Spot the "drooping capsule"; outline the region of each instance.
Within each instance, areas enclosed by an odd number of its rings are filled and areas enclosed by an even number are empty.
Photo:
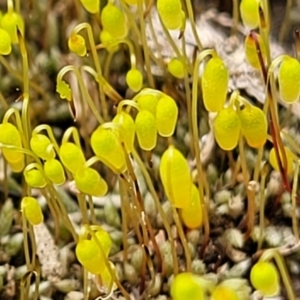
[[[18,34],[18,30],[23,36],[24,34],[24,23],[23,19],[21,15],[13,11],[9,11],[2,16],[1,21],[0,27],[6,31],[10,36],[12,43],[16,44],[17,43],[19,42]]]
[[[179,79],[182,79],[184,76],[186,72],[185,67],[182,61],[177,58],[172,58],[168,64],[167,67],[168,71],[175,77]]]
[[[255,106],[247,105],[237,113],[240,120],[242,133],[246,140],[249,146],[254,148],[258,148],[262,147],[265,143],[267,139],[267,134],[268,128],[266,116],[262,110]]]
[[[35,198],[31,197],[23,197],[22,201],[21,202],[21,208],[23,213],[24,213],[26,218],[31,225],[37,225],[43,222],[43,214],[40,206],[38,202]]]
[[[282,100],[290,104],[295,102],[299,100],[300,94],[300,65],[299,61],[294,58],[286,56],[283,60],[279,68],[278,76],[279,90],[280,95]]]
[[[81,167],[75,174],[74,179],[78,190],[83,193],[94,196],[104,196],[107,192],[108,188],[106,183],[104,180],[97,171],[91,168],[85,167]]]
[[[58,185],[62,185],[65,181],[66,180],[65,175],[64,169],[61,163],[61,162],[56,159],[48,159],[44,164],[44,170],[45,174],[54,184]]]
[[[117,39],[122,39],[126,37],[128,31],[128,27],[125,15],[122,10],[121,10],[115,5],[109,2],[103,9],[101,13],[101,17],[102,25],[104,30],[110,33],[110,35]]]
[[[137,115],[135,121],[135,129],[138,141],[140,146],[143,150],[150,151],[155,148],[157,140],[157,126],[155,117],[149,111],[145,110],[141,110]]]
[[[67,101],[71,101],[72,97],[72,94],[71,89],[68,83],[67,83],[63,80],[58,80],[57,83],[56,88],[56,92],[59,93],[61,99],[66,99]]]
[[[207,111],[212,112],[217,112],[221,110],[225,104],[227,93],[229,78],[229,74],[227,69],[222,59],[217,56],[213,56],[207,63],[204,69],[201,81],[203,95],[203,99],[204,105]]]
[[[287,166],[286,170],[287,174],[291,174],[293,170],[293,162],[294,154],[286,147],[284,147],[284,149],[286,156],[287,162]],[[276,157],[275,148],[272,148],[269,154],[269,161],[274,170],[278,171],[280,170],[278,162]],[[282,157],[282,153],[280,152],[279,151],[281,160],[282,164],[283,162]]]
[[[11,38],[7,31],[1,28],[0,29],[0,55],[6,55],[10,54],[12,49],[11,44]]]
[[[94,14],[98,12],[99,12],[100,8],[100,0],[80,0],[80,1],[86,10],[90,13]]]
[[[192,187],[191,196],[191,200],[189,204],[185,207],[181,209],[181,215],[183,222],[187,228],[192,229],[198,228],[198,227],[202,226],[203,222],[203,215],[200,197],[199,192],[196,186],[193,183]]]
[[[135,134],[135,124],[133,118],[127,113],[123,111],[119,113],[114,117],[113,122],[120,125],[120,141],[124,143],[127,151],[129,153],[133,150]]]
[[[141,90],[143,83],[143,78],[142,74],[139,70],[135,69],[131,69],[127,72],[126,77],[126,82],[129,87],[129,88],[135,92],[137,92]]]
[[[261,261],[259,261],[252,267],[250,275],[250,280],[255,289],[256,289],[261,292],[262,295],[266,297],[270,297],[275,295],[279,292],[280,286],[279,275],[277,270],[273,263]]]
[[[215,138],[218,144],[222,149],[227,151],[232,150],[237,146],[240,134],[241,126],[240,120],[236,111],[231,107],[227,107],[229,108],[224,108],[220,111],[218,113],[213,123],[214,133]]]
[[[259,60],[256,43],[253,37],[250,34],[246,36],[244,44],[245,54],[247,60],[252,67],[256,69],[260,69],[261,65]],[[258,44],[259,42],[260,49],[264,65],[266,62],[266,49],[264,45],[263,41],[260,35],[256,33]]]
[[[161,19],[167,29],[172,30],[179,29],[181,28],[183,23],[182,14],[182,10],[181,1],[179,0],[158,0],[157,3],[157,9]]]
[[[159,100],[161,97],[161,95],[149,92],[141,92],[143,93],[139,93],[135,98],[139,106],[140,110],[146,110],[153,114],[155,117],[156,112],[156,108]]]
[[[70,172],[74,174],[84,165],[85,161],[85,159],[81,150],[76,144],[69,142],[67,142],[62,144],[59,150],[59,155],[62,163]]]
[[[192,183],[190,171],[187,161],[181,153],[175,147],[171,145],[163,154],[161,160],[159,169],[160,175],[164,188],[166,194],[169,200],[174,207],[181,208],[187,207],[190,203],[191,199],[192,187]]]
[[[87,52],[87,50],[85,40],[81,35],[72,33],[69,39],[68,40],[68,46],[71,52],[72,52],[78,55],[79,56],[85,56]]]
[[[219,285],[216,287],[215,287],[213,291],[211,296],[211,300],[221,300],[225,299],[232,300],[239,300],[239,299],[238,295],[236,291],[228,287]]]
[[[42,134],[33,134],[30,140],[30,147],[33,152],[39,157],[45,160],[53,159],[55,157],[55,153],[53,147],[51,147],[52,143],[48,137],[46,135]]]
[[[260,22],[259,12],[259,8],[260,0],[242,0],[240,4],[240,8],[241,18],[245,26],[249,27],[250,29],[254,29],[258,27]]]
[[[114,130],[104,128],[100,126],[92,133],[91,139],[91,146],[94,152],[98,158],[115,172],[120,173],[124,172],[126,169],[126,161],[124,152],[122,148],[118,133]]]
[[[178,108],[176,103],[174,99],[169,96],[165,95],[163,96],[162,96],[158,102],[156,109],[156,121],[158,133],[162,136],[167,137],[171,136],[174,133],[175,127],[177,123],[178,112]]]
[[[24,173],[24,177],[26,182],[30,187],[37,188],[44,188],[47,184],[47,182],[39,169],[34,169],[26,170],[25,168]]]

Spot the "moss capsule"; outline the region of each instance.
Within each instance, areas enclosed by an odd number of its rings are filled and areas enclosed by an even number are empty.
[[[102,178],[97,171],[91,168],[83,167],[82,166],[75,174],[74,178],[76,185],[76,186],[80,192],[90,195],[95,196],[104,196],[107,192],[108,188],[106,183]]]
[[[171,136],[174,132],[177,121],[178,113],[178,108],[176,103],[174,99],[170,97],[165,95],[166,96],[162,96],[158,102],[156,109],[156,119],[157,129],[160,135],[166,137],[167,137]]]
[[[72,94],[70,86],[63,80],[59,80],[61,81],[57,81],[56,89],[57,93],[59,93],[61,99],[66,99],[67,101],[71,101],[72,97]]]
[[[21,202],[21,207],[22,211],[25,215],[26,218],[31,225],[37,225],[43,222],[43,214],[40,206],[38,202],[35,198],[31,197],[23,197],[22,201]]]
[[[300,65],[299,61],[291,57],[286,57],[282,62],[279,69],[278,77],[279,89],[280,95],[282,99],[283,100],[288,103],[292,103],[298,100],[299,100],[300,92]]]
[[[195,279],[195,275],[185,272],[186,273],[181,273],[175,276],[175,277],[171,285],[170,291],[172,299],[175,300],[202,300],[206,299],[205,296],[205,290],[198,283]]]
[[[159,100],[161,97],[161,96],[156,94],[150,93],[140,93],[136,98],[136,100],[141,110],[146,110],[153,114],[155,117],[156,112],[156,108]]]
[[[126,82],[130,89],[134,91],[135,92],[139,92],[142,87],[143,81],[143,77],[140,71],[136,69],[132,69],[128,71],[126,75]]]
[[[85,56],[87,52],[87,50],[85,40],[81,35],[77,34],[71,34],[70,38],[68,40],[68,46],[71,52],[73,52],[79,56]]]
[[[22,147],[21,135],[17,127],[10,123],[2,123],[4,124],[0,124],[0,143],[5,144],[11,146]],[[19,162],[23,159],[24,159],[24,154],[14,149],[2,148],[2,152],[6,160],[10,163],[14,163]]]
[[[198,228],[198,227],[202,226],[203,220],[202,208],[198,189],[193,183],[191,193],[191,200],[189,204],[185,207],[181,209],[181,215],[183,222],[187,228],[192,229]]]
[[[286,147],[284,147],[285,155],[286,153],[287,163],[287,174],[291,174],[293,170],[293,160],[294,154]],[[280,170],[279,167],[276,157],[275,149],[273,148],[272,148],[269,154],[269,161],[274,170],[278,171]],[[282,155],[280,151],[281,162],[282,160]]]
[[[238,116],[240,120],[241,126],[241,130],[249,146],[254,148],[258,148],[262,147],[265,143],[267,138],[267,132],[268,128],[267,121],[266,117],[263,111],[257,107],[248,105],[243,109],[238,112]]]
[[[62,144],[59,151],[59,155],[62,163],[70,172],[74,174],[84,165],[85,161],[85,159],[81,150],[78,146],[73,143],[67,142],[63,144]]]
[[[129,114],[125,112],[121,112],[114,117],[113,122],[113,123],[120,124],[120,141],[123,142],[128,153],[129,153],[133,150],[135,134],[135,124],[133,119]]]
[[[213,125],[215,138],[219,146],[224,150],[228,151],[233,149],[237,146],[241,128],[240,120],[236,111],[231,107],[227,107],[229,108],[224,108],[219,112],[214,121]]]
[[[80,1],[86,10],[90,13],[94,14],[98,12],[99,12],[100,8],[100,0],[80,0]]]
[[[280,288],[279,276],[278,272],[276,268],[273,263],[259,261],[252,267],[250,275],[250,279],[253,286],[262,293],[265,297],[273,296],[277,294]]]
[[[102,229],[98,229],[95,233],[95,235],[99,242],[100,243],[105,255],[105,257],[108,257],[109,254],[112,246],[112,241],[110,236],[106,231]],[[97,243],[96,242],[93,236],[91,240],[95,243]]]
[[[20,14],[17,13],[13,11],[4,14],[1,20],[1,26],[10,36],[12,43],[18,43],[18,36],[17,31],[19,30],[23,36],[24,34],[24,22]]]
[[[157,3],[157,9],[162,21],[167,29],[172,30],[178,29],[182,27],[183,20],[182,19],[182,10],[181,1],[179,0],[158,0]]]
[[[185,67],[182,61],[177,58],[172,58],[168,64],[167,68],[170,73],[175,77],[179,79],[180,79],[184,78],[185,72]]]
[[[45,174],[53,183],[57,185],[61,185],[65,182],[66,178],[65,177],[65,173],[62,164],[56,159],[48,159],[44,164],[44,170]]]
[[[258,27],[259,25],[260,20],[259,19],[259,0],[242,0],[240,4],[240,11],[242,20],[245,26],[249,27],[250,29],[254,29]]]
[[[173,146],[169,146],[169,148],[163,153],[160,164],[159,170],[161,179],[167,196],[169,200],[174,207],[180,208],[184,208],[189,205],[191,200],[192,184],[190,170],[187,162],[183,155]]]
[[[154,116],[150,112],[146,110],[141,110],[137,115],[135,121],[135,129],[138,141],[140,146],[143,150],[150,151],[155,148],[157,140],[157,129],[156,120]]]
[[[7,31],[1,28],[0,29],[0,55],[6,55],[10,54],[12,49],[11,44],[11,38]]]
[[[114,171],[120,173],[124,172],[126,169],[126,162],[123,149],[120,142],[118,133],[114,130],[106,129],[100,126],[93,133],[91,137],[91,145],[94,152],[98,158],[102,161]]]
[[[30,140],[30,147],[33,152],[39,157],[45,160],[53,159],[55,157],[55,153],[53,147],[51,147],[52,144],[49,138],[46,136],[42,134],[33,134],[33,135]]]
[[[260,62],[258,56],[257,49],[255,41],[252,37],[251,35],[247,35],[247,36],[245,39],[244,46],[246,58],[249,63],[252,67],[256,69],[260,69],[261,67]],[[257,37],[260,48],[264,62],[266,62],[266,50],[262,40],[261,36],[257,34]]]
[[[230,300],[239,300],[239,298],[237,294],[233,289],[223,286],[217,286],[213,291],[211,296],[211,300],[225,300],[223,299]]]
[[[128,31],[127,22],[124,13],[116,6],[114,4],[108,3],[103,9],[101,13],[101,19],[103,27],[104,30],[108,32],[113,37],[117,39],[122,39],[126,37]]]
[[[204,105],[207,111],[212,112],[217,112],[221,110],[225,104],[228,86],[229,78],[229,74],[227,69],[223,61],[218,57],[212,57],[207,63],[203,72],[201,83],[202,84],[203,98]]]
[[[37,188],[44,188],[47,184],[47,183],[41,172],[37,169],[32,169],[30,170],[24,171],[24,177],[26,182],[30,187]]]

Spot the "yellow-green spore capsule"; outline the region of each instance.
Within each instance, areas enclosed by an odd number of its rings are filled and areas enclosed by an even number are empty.
[[[261,292],[263,296],[270,297],[275,295],[279,292],[280,286],[279,275],[277,270],[273,263],[260,261],[254,265],[251,270],[250,276],[250,280],[255,289],[256,289]]]
[[[130,89],[134,91],[134,92],[138,92],[142,88],[143,82],[143,78],[142,74],[139,70],[135,69],[132,69],[128,71],[126,75],[126,82]]]
[[[124,172],[126,169],[126,162],[124,152],[120,142],[118,133],[113,130],[103,128],[103,127],[99,126],[93,133],[91,137],[91,146],[96,156],[108,166],[115,172],[120,173]]]
[[[0,55],[6,55],[10,54],[12,49],[11,44],[11,38],[7,31],[1,28],[0,29]]]
[[[186,273],[181,273],[175,276],[175,277],[171,285],[170,291],[172,299],[173,300],[202,300],[206,299],[205,296],[205,290],[198,283],[195,279],[195,275],[185,272]]]
[[[246,140],[249,146],[254,148],[258,148],[262,147],[265,143],[267,139],[267,133],[268,129],[267,120],[265,115],[263,111],[257,107],[250,105],[248,105],[238,112],[238,116],[240,120],[242,133]]]
[[[103,9],[101,13],[101,19],[103,27],[104,30],[108,32],[113,37],[117,39],[122,39],[126,37],[128,31],[127,22],[124,14],[118,7],[111,3],[108,3]]]
[[[78,55],[79,56],[85,56],[87,52],[87,50],[85,40],[81,35],[77,34],[71,34],[70,38],[68,40],[68,46],[71,52],[72,52]]]
[[[56,159],[48,159],[44,164],[44,170],[45,174],[53,183],[57,185],[61,185],[65,182],[66,178],[65,177],[65,173],[62,164]]]
[[[167,67],[168,71],[175,77],[179,79],[180,79],[184,78],[185,72],[186,72],[185,67],[182,61],[177,58],[172,58],[168,64]]]
[[[19,30],[23,36],[24,34],[24,22],[20,14],[19,14],[15,12],[6,12],[8,13],[4,14],[1,20],[1,26],[10,36],[12,43],[18,43],[18,36],[17,31]]]
[[[139,106],[140,110],[146,110],[153,114],[155,117],[156,112],[156,108],[159,100],[161,97],[161,95],[154,94],[149,92],[150,93],[143,93],[139,94],[136,98],[136,100]]]
[[[181,12],[182,8],[180,0],[158,0],[157,3],[157,9],[161,19],[167,29],[172,30],[178,29],[182,27],[182,17]]]
[[[123,112],[119,113],[114,117],[113,122],[120,125],[120,132],[119,137],[120,135],[120,141],[124,143],[125,144],[125,148],[128,153],[132,152],[134,144],[135,132],[135,124],[133,119],[128,113],[121,111]]]
[[[69,84],[62,80],[58,81],[57,82],[56,89],[57,93],[59,93],[61,99],[66,99],[67,101],[71,101],[72,97],[72,93]]]
[[[32,170],[24,171],[24,177],[26,182],[30,187],[37,188],[42,188],[46,186],[48,184],[40,171],[41,170],[34,169],[30,169]]]
[[[163,96],[162,96],[158,102],[156,109],[156,121],[158,133],[162,136],[167,137],[173,135],[177,121],[178,115],[178,108],[176,103],[174,99],[169,96],[165,95]]]
[[[98,229],[95,233],[95,235],[97,239],[101,245],[103,252],[104,250],[105,257],[108,257],[109,254],[112,246],[112,241],[110,236],[106,231],[102,229]],[[95,243],[97,242],[93,236],[91,240]]]
[[[215,56],[210,59],[207,63],[204,69],[201,82],[202,86],[203,95],[203,99],[204,105],[207,111],[212,112],[217,112],[221,110],[225,104],[228,86],[229,78],[229,74],[227,69],[224,63],[221,58]]]
[[[260,69],[261,67],[260,62],[258,56],[257,49],[255,41],[251,35],[247,35],[247,36],[245,39],[244,46],[246,58],[249,63],[252,67],[256,69]],[[264,63],[266,62],[266,50],[262,39],[260,35],[257,34],[257,37]]]
[[[25,215],[26,218],[31,225],[37,225],[43,222],[43,214],[40,206],[38,202],[35,198],[31,197],[23,197],[22,201],[21,202],[21,207],[22,211]]]
[[[159,169],[160,175],[164,188],[166,194],[169,200],[174,207],[179,208],[185,208],[191,203],[192,184],[190,170],[187,162],[183,155],[173,146],[169,146],[162,156]]]
[[[196,186],[193,183],[192,187],[191,196],[191,200],[189,204],[185,207],[181,209],[181,215],[183,222],[187,228],[192,229],[198,228],[198,227],[202,226],[203,222],[203,216],[202,209],[199,192]]]
[[[102,43],[106,48],[109,52],[116,52],[119,48],[119,44],[115,43],[117,42],[117,39],[112,36],[108,31],[104,30],[103,29],[100,33],[100,40]]]
[[[223,299],[230,300],[239,300],[239,298],[237,294],[237,292],[230,288],[223,286],[217,286],[213,291],[211,296],[211,300],[225,300]]]
[[[286,169],[287,174],[291,174],[293,171],[293,160],[294,154],[286,147],[284,147],[285,155],[286,153],[287,165],[287,171]],[[272,148],[269,154],[269,161],[274,170],[278,171],[280,170],[276,156],[275,149],[276,148]],[[280,151],[280,156],[282,164],[283,162],[282,158],[282,154]]]
[[[150,151],[155,148],[157,140],[157,127],[155,117],[150,112],[146,110],[141,110],[137,115],[135,121],[135,129],[138,141],[140,146],[143,150]]]
[[[75,251],[78,260],[87,270],[89,272],[93,274],[100,274],[105,267],[105,258],[101,256],[101,253],[99,248],[94,241],[90,240],[80,240],[77,245]]]
[[[23,154],[20,157],[20,159],[18,161],[10,162],[9,163],[10,166],[12,171],[18,173],[22,171],[23,171],[23,170],[25,166],[25,158]]]
[[[0,124],[0,143],[11,146],[15,146],[21,148],[22,146],[21,137],[20,133],[17,128],[17,127],[10,123],[2,123],[4,124]],[[3,147],[2,152],[7,161],[11,163],[18,162],[23,158],[24,158],[24,154],[16,150]]]
[[[223,108],[217,115],[214,121],[213,125],[215,138],[218,144],[222,149],[227,151],[232,150],[237,146],[241,128],[240,120],[236,111],[231,107]]]
[[[240,6],[240,11],[242,20],[245,26],[249,27],[250,29],[254,29],[258,27],[259,25],[260,20],[259,19],[259,0],[242,0]]]
[[[94,196],[104,196],[107,192],[108,188],[106,183],[96,170],[92,169],[93,168],[81,167],[75,174],[74,179],[78,190],[83,193]]]
[[[59,151],[59,155],[62,163],[70,172],[74,174],[84,165],[85,161],[85,159],[81,150],[78,146],[73,143],[67,142],[63,144],[62,144]]]
[[[100,0],[80,0],[80,1],[86,10],[90,13],[94,14],[98,12],[99,12],[100,8]]]
[[[48,137],[42,134],[33,134],[32,138],[30,140],[30,147],[33,152],[39,157],[45,160],[53,159],[55,157],[55,153],[53,147],[51,147],[52,143]]]
[[[290,104],[295,102],[299,100],[300,92],[300,65],[299,61],[291,57],[286,57],[282,62],[279,69],[278,76],[279,90],[282,100]]]

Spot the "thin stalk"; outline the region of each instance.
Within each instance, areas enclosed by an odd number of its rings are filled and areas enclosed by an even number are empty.
[[[82,223],[85,224],[89,224],[88,217],[87,207],[86,203],[85,194],[83,194],[79,193],[77,196],[78,202],[82,217]]]
[[[88,199],[89,209],[91,216],[92,224],[95,224],[96,226],[97,222],[97,221],[95,213],[93,200],[91,195],[87,195]]]
[[[86,23],[82,23],[75,27],[74,32],[74,33],[78,33],[82,30],[85,29],[87,32],[89,42],[96,70],[99,77],[99,80],[102,76],[103,78],[101,66],[97,52],[92,30],[91,26],[88,23],[84,22]],[[108,119],[108,110],[104,92],[103,91],[103,87],[100,80],[98,82],[98,87],[101,105],[101,106],[103,113],[103,119],[107,121]]]
[[[189,20],[190,18],[191,27],[196,43],[199,51],[202,51],[203,49],[203,47],[198,35],[197,29],[195,23],[193,10],[192,5],[190,0],[187,0],[185,1],[186,5],[188,14]]]
[[[128,261],[128,240],[127,242],[128,229],[127,218],[128,216],[126,212],[125,205],[125,201],[124,196],[126,193],[124,182],[119,178],[120,195],[121,199],[121,206],[122,224],[122,229],[123,253],[123,259],[125,263]]]
[[[231,31],[231,34],[232,36],[237,34],[238,30],[239,18],[239,1],[237,0],[233,0],[233,9],[232,13],[233,23]]]
[[[209,238],[210,228],[207,209],[204,196],[203,188],[202,186],[204,181],[203,178],[203,173],[201,159],[200,155],[201,151],[200,152],[199,138],[197,118],[198,110],[197,106],[198,100],[198,80],[199,74],[198,76],[199,68],[200,64],[204,58],[210,55],[214,56],[216,51],[209,49],[203,51],[197,56],[196,61],[194,67],[193,75],[192,92],[192,103],[191,116],[192,122],[193,144],[195,153],[197,170],[198,174],[197,178],[198,180],[198,187],[201,203],[203,214],[203,221],[204,231],[203,242],[200,253],[202,257],[202,255],[207,244],[208,244]]]
[[[251,235],[252,234],[255,220],[255,215],[256,211],[255,204],[256,184],[256,182],[255,181],[251,181],[248,183],[247,190],[247,206],[248,204],[247,213],[247,230],[245,234],[245,239],[248,239]]]
[[[191,272],[191,256],[187,241],[183,230],[182,225],[177,212],[176,208],[173,207],[172,209],[173,213],[173,217],[176,227],[178,231],[179,236],[181,240],[182,245],[185,253],[186,261],[186,272]]]
[[[295,172],[294,173],[294,177],[292,189],[292,196],[291,194],[292,200],[292,212],[291,210],[292,218],[292,222],[293,232],[296,239],[296,244],[299,240],[298,219],[297,216],[297,207],[296,203],[297,197],[298,179],[299,171],[299,166],[300,160],[298,160],[296,166]]]
[[[287,0],[286,6],[284,20],[283,18],[282,24],[280,29],[279,34],[278,40],[280,44],[282,44],[286,35],[287,32],[290,26],[290,14],[294,1],[292,0]]]
[[[258,246],[257,251],[258,251],[262,248],[264,229],[264,218],[265,200],[265,187],[267,171],[267,165],[265,165],[262,170],[261,176],[260,187],[260,201],[259,220],[259,233]]]
[[[28,230],[26,217],[25,216],[23,212],[22,214],[22,229],[24,237],[23,241],[24,247],[25,260],[27,268],[27,270],[31,270],[31,263],[29,251],[28,234]]]
[[[146,37],[146,33],[145,31],[146,27],[144,18],[143,13],[143,0],[139,0],[137,1],[138,7],[138,12],[140,24],[141,36],[141,40],[144,52],[145,63],[146,67],[146,71],[150,87],[155,88],[155,84],[154,79],[152,74],[151,69],[150,55]]]

